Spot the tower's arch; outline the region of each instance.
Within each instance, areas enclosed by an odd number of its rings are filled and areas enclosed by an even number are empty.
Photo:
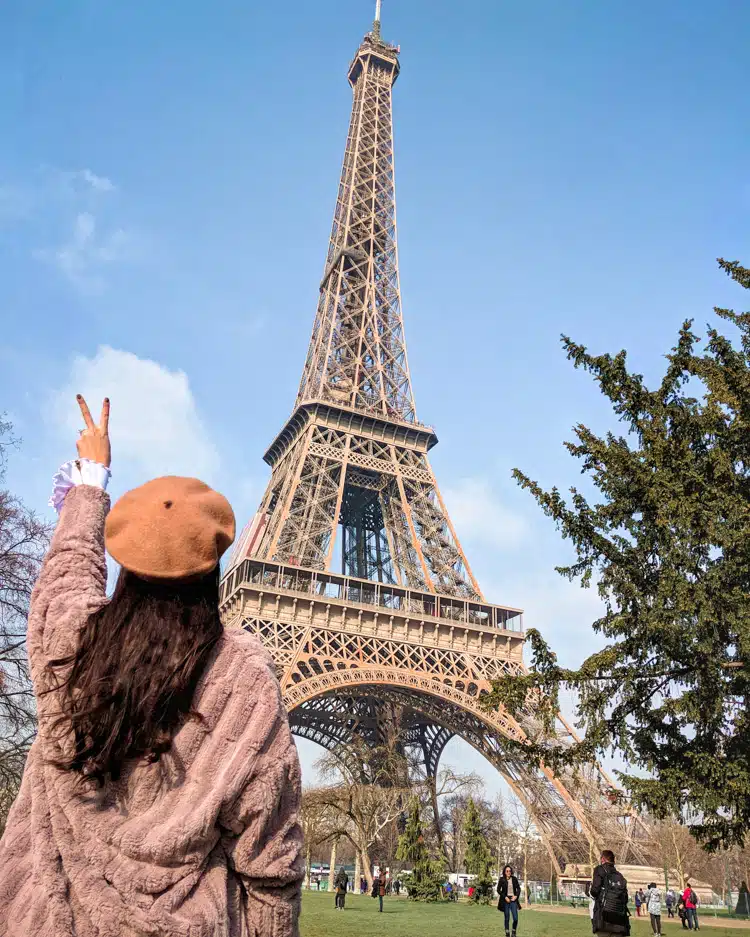
[[[559,874],[570,864],[589,864],[592,848],[603,848],[595,829],[586,823],[585,813],[565,785],[548,772],[531,770],[509,758],[502,745],[503,738],[521,739],[524,733],[506,713],[481,709],[478,694],[470,695],[462,680],[456,685],[396,670],[373,667],[331,670],[286,687],[284,695],[293,732],[330,750],[352,743],[356,737],[374,745],[377,741],[378,715],[384,709],[399,712],[404,744],[418,751],[428,773],[435,775],[444,746],[454,736],[458,736],[478,752],[497,770],[531,815]],[[627,836],[624,826],[615,847],[619,850]]]

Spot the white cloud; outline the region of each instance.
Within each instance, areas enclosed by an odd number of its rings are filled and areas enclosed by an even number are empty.
[[[110,192],[115,190],[115,184],[108,178],[96,174],[87,168],[71,174],[76,178],[89,185],[94,190],[100,192]]]
[[[59,269],[73,285],[85,293],[99,293],[106,287],[104,272],[109,267],[128,258],[130,245],[130,237],[121,227],[102,234],[98,230],[96,218],[90,212],[86,211],[76,215],[70,235],[64,243],[57,248],[36,251],[35,255],[38,259],[51,263]]]
[[[491,485],[485,478],[476,477],[461,479],[455,484],[444,489],[443,494],[449,514],[460,540],[475,541],[503,551],[512,550],[527,538],[529,529],[525,518],[509,509],[499,500]]]
[[[76,289],[85,294],[101,293],[107,285],[106,276],[117,265],[134,258],[136,252],[133,235],[121,226],[110,222],[116,199],[112,201],[116,186],[111,179],[86,168],[73,171],[45,170],[46,191],[41,203],[53,220],[52,230],[61,230],[58,245],[32,251],[33,256],[57,269]]]
[[[96,415],[103,399],[107,395],[111,401],[110,430],[113,454],[113,478],[120,490],[161,475],[172,474],[200,477],[210,484],[219,467],[218,454],[199,416],[187,375],[181,371],[172,371],[154,361],[140,358],[129,352],[101,346],[93,357],[77,356],[73,361],[70,378],[63,387],[54,393],[52,410],[59,424],[74,441],[82,421],[74,396],[81,392]]]
[[[50,190],[50,197],[73,197],[84,198],[88,197],[94,199],[99,195],[110,193],[116,191],[117,187],[113,181],[107,177],[94,172],[89,167],[78,170],[63,170],[58,168],[46,166],[41,169],[42,178]]]
[[[565,564],[574,558],[568,546],[561,549],[559,533],[541,514],[535,503],[513,488],[509,491],[481,476],[463,478],[444,489],[446,505],[469,562],[488,601],[524,609],[524,626],[536,628],[542,633],[566,665],[577,665],[604,641],[591,630],[591,624],[603,614],[603,606],[595,585],[587,589],[581,588],[579,581],[571,582],[558,574],[554,567]],[[520,504],[520,510],[509,507],[507,502]]]

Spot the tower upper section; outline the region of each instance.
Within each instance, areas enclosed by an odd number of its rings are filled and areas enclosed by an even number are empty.
[[[407,360],[402,317],[397,248],[392,109],[392,88],[399,72],[399,50],[381,40],[378,14],[372,32],[363,39],[349,68],[348,78],[353,90],[353,104],[341,176],[314,326],[296,404],[321,401],[384,419],[404,423],[417,423]]]

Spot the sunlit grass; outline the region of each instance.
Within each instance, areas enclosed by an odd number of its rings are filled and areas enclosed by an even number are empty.
[[[334,911],[333,894],[306,892],[304,896],[301,929],[302,937],[426,937],[503,937],[503,917],[494,906],[478,907],[464,903],[418,904],[402,898],[386,898],[383,915],[378,912],[378,901],[367,896],[347,895],[345,912]],[[518,933],[519,937],[588,937],[592,932],[587,914],[569,914],[530,910],[521,910]],[[712,937],[749,935],[748,929],[721,927],[705,927]],[[632,934],[641,937],[651,934],[650,922],[633,918]],[[678,937],[683,932],[678,921],[668,921],[662,917],[663,932]]]

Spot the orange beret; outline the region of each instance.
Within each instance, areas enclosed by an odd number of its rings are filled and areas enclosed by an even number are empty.
[[[107,517],[105,527],[105,545],[111,556],[124,568],[145,579],[174,580],[200,577],[213,570],[235,537],[235,516],[227,499],[198,479],[171,476],[155,479],[124,494],[116,503]]]

